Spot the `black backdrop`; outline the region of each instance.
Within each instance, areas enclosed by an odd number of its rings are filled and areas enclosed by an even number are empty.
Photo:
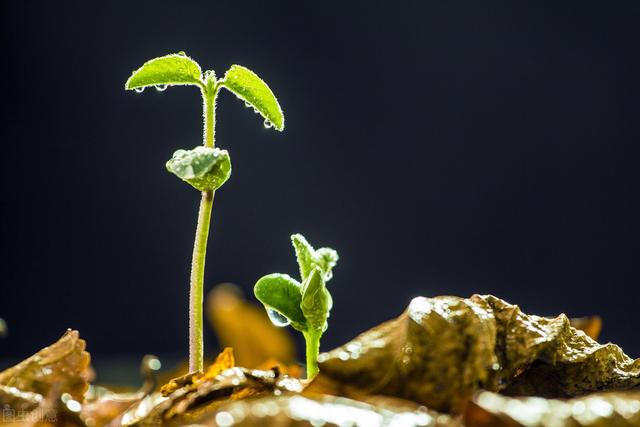
[[[398,314],[415,295],[493,293],[537,314],[603,315],[604,339],[620,343],[630,355],[640,356],[639,273],[638,71],[639,11],[638,2],[481,2],[473,1],[361,2],[162,2],[143,0],[123,2],[2,2],[2,210],[2,233],[0,315],[9,324],[10,336],[0,342],[0,356],[21,358],[56,339],[68,327],[78,328],[95,354],[186,353],[188,272],[199,195],[165,171],[164,163],[176,149],[196,146],[201,140],[201,106],[196,89],[177,87],[164,92],[126,93],[122,87],[130,72],[151,57],[182,50],[220,74],[232,63],[247,65],[266,80],[278,96],[286,115],[285,133],[264,129],[260,120],[231,95],[223,92],[218,105],[217,145],[231,150],[234,174],[216,197],[206,277],[207,290],[220,281],[238,282],[249,294],[257,277],[275,271],[296,273],[288,235],[302,231],[313,244],[334,246],[342,257],[330,285],[336,302],[322,348],[340,344],[362,330]],[[215,344],[209,334],[206,347],[213,353]]]

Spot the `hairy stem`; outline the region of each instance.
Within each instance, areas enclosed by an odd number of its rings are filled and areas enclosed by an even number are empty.
[[[203,101],[204,136],[204,145],[207,147],[213,148],[215,144],[215,106],[218,89],[215,82],[211,80],[208,80],[206,86],[202,89]]]
[[[305,339],[306,349],[306,361],[307,379],[310,379],[318,373],[319,369],[318,370],[317,360],[319,352],[319,347],[321,332],[315,331],[308,331],[303,333]]]
[[[204,278],[206,251],[214,195],[214,191],[203,191],[200,204],[192,261],[190,287],[189,345],[190,349],[189,354],[189,372],[203,371],[203,357],[204,352],[203,337],[203,298]]]
[[[203,300],[206,251],[215,191],[202,191],[192,259],[190,282],[189,315],[189,372],[202,372],[204,367],[203,318]],[[202,88],[204,128],[204,146],[214,148],[215,126],[215,103],[218,88],[213,80],[207,80],[206,85]]]

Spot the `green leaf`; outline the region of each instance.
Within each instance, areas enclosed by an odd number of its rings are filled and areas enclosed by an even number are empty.
[[[323,278],[327,283],[332,277],[332,269],[337,263],[339,257],[336,251],[330,248],[321,248],[316,250],[311,246],[303,235],[299,234],[295,234],[290,237],[295,250],[300,271],[301,279],[304,281],[312,270],[318,266],[322,272]]]
[[[323,274],[323,278],[327,283],[333,277],[332,271],[333,267],[335,267],[339,258],[338,253],[333,249],[324,247],[315,251],[314,261],[317,266],[322,270]]]
[[[268,309],[273,309],[287,318],[295,329],[302,331],[307,330],[307,323],[303,314],[301,307],[302,296],[300,283],[286,274],[275,273],[263,277],[257,281],[254,287],[254,293],[257,299]]]
[[[130,76],[125,85],[125,89],[129,90],[136,89],[141,90],[148,86],[183,85],[202,85],[201,79],[202,75],[200,66],[192,59],[182,53],[177,54],[171,54],[153,59],[145,63]]]
[[[227,151],[216,148],[211,148],[199,146],[191,150],[177,150],[166,164],[167,170],[191,185],[198,190],[203,191],[215,190],[222,186],[228,179],[231,174],[231,164],[229,155]]]
[[[239,98],[249,104],[264,117],[266,127],[273,127],[281,132],[284,128],[284,116],[281,108],[275,96],[269,87],[263,80],[250,70],[240,65],[232,65],[221,81],[221,85],[225,87],[233,93]]]
[[[314,250],[303,235],[299,234],[295,234],[290,237],[295,251],[302,281],[306,279],[313,267],[313,262]]]
[[[300,306],[303,314],[307,321],[309,327],[317,331],[325,331],[327,320],[332,303],[332,301],[322,276],[322,270],[316,266],[302,285],[302,300]]]

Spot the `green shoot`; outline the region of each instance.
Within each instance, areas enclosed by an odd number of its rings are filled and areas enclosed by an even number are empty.
[[[182,52],[152,59],[136,70],[126,82],[125,89],[141,93],[149,86],[163,92],[168,86],[187,85],[198,87],[201,93],[203,105],[203,145],[190,150],[178,149],[166,164],[166,169],[201,192],[201,198],[192,260],[190,284],[189,349],[189,368],[191,372],[203,371],[203,290],[206,250],[213,202],[215,191],[223,185],[231,175],[231,165],[229,152],[215,147],[215,112],[217,96],[221,87],[225,88],[234,94],[263,117],[265,127],[273,127],[281,132],[284,128],[284,116],[276,97],[267,85],[256,74],[244,67],[233,64],[222,79],[217,79],[214,71],[207,71],[203,73],[199,64]]]
[[[332,270],[339,258],[335,250],[328,248],[322,248],[315,250],[301,234],[295,234],[290,237],[295,250],[300,272],[301,283],[285,274],[276,273],[265,276],[258,280],[254,287],[255,296],[265,307],[270,318],[275,325],[282,326],[290,325],[303,334],[306,344],[306,356],[307,378],[311,378],[318,372],[317,359],[319,352],[320,338],[328,326],[327,322],[332,306],[332,298],[325,285],[332,277]]]

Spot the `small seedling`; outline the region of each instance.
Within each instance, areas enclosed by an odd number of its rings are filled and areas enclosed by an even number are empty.
[[[318,372],[317,361],[320,339],[327,327],[327,322],[332,306],[332,298],[325,285],[332,277],[332,270],[339,258],[335,250],[328,248],[322,248],[315,250],[301,234],[293,234],[291,238],[296,255],[301,277],[301,283],[285,274],[276,273],[265,276],[258,280],[254,288],[255,297],[264,305],[271,320],[276,326],[283,326],[290,325],[303,334],[306,344],[306,356],[307,378],[311,378]]]
[[[233,64],[221,79],[217,79],[213,70],[202,73],[200,65],[182,52],[156,58],[147,62],[134,72],[125,84],[125,89],[142,93],[146,87],[154,87],[159,91],[164,91],[168,86],[189,85],[199,87],[202,96],[204,125],[203,145],[190,150],[177,150],[166,164],[168,170],[201,192],[201,198],[192,261],[190,287],[189,352],[189,368],[191,372],[203,371],[203,288],[206,251],[212,207],[215,191],[225,183],[231,174],[231,164],[228,152],[215,147],[215,112],[217,96],[221,88],[225,88],[244,101],[247,107],[251,107],[264,118],[264,126],[282,131],[284,127],[284,116],[276,97],[264,81],[247,68]]]

